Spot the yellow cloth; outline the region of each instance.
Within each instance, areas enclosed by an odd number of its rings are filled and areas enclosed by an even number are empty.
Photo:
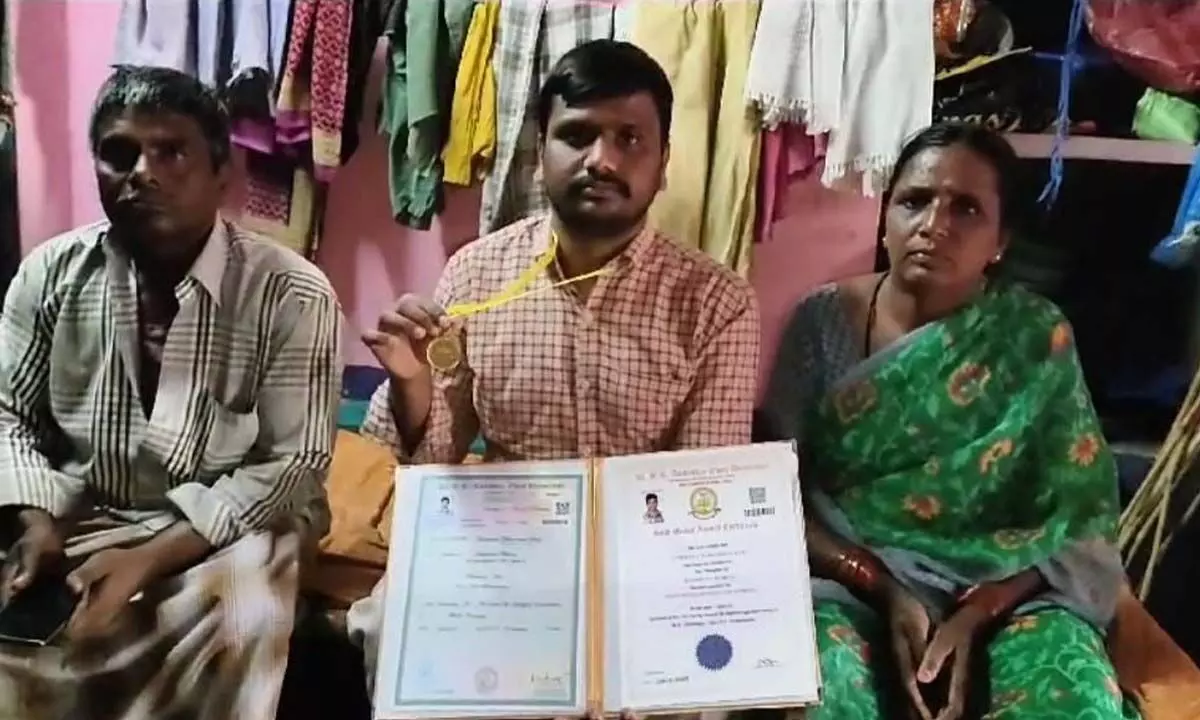
[[[469,27],[456,77],[448,140],[443,150],[444,182],[462,186],[469,186],[485,174],[495,154],[497,121],[496,116],[496,80],[492,62],[495,35],[500,9],[500,0],[489,0],[475,7]]]
[[[302,586],[305,591],[329,599],[342,608],[367,595],[382,576],[386,567],[390,535],[394,476],[398,461],[389,449],[351,432],[338,431],[333,458],[326,484],[331,514],[330,531],[320,542],[318,560],[307,567],[302,575]]]
[[[631,40],[657,60],[670,77],[675,95],[673,124],[670,136],[672,151],[666,175],[666,186],[651,209],[651,221],[660,231],[681,243],[698,248],[744,276],[749,270],[755,227],[760,134],[757,118],[745,99],[745,85],[760,6],[759,0],[689,0],[673,2],[639,2]]]

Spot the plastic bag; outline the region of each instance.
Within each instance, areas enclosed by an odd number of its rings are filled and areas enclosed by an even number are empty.
[[[1195,144],[1200,137],[1200,107],[1181,98],[1153,88],[1147,88],[1137,105],[1133,121],[1133,132],[1141,139],[1156,140]]]
[[[1200,91],[1200,0],[1086,0],[1088,26],[1095,41],[1110,52],[1123,68],[1151,86],[1175,94],[1189,94]]]

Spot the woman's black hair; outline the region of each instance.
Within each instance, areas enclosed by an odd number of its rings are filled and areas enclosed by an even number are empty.
[[[993,168],[996,175],[1000,209],[1000,224],[1003,231],[1011,230],[1022,210],[1019,171],[1020,158],[1004,135],[980,125],[957,122],[944,122],[929,126],[910,138],[901,150],[883,196],[884,208],[889,204],[894,188],[912,160],[923,151],[934,148],[945,148],[959,146],[968,148],[987,161]]]

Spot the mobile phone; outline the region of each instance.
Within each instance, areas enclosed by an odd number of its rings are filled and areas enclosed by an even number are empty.
[[[41,573],[28,587],[14,595],[0,610],[0,642],[14,643],[23,645],[43,647],[53,642],[62,631],[70,619],[79,600],[66,581],[66,575],[59,573]]]

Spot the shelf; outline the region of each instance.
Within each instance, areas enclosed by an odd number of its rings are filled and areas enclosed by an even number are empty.
[[[1188,143],[1076,135],[1068,138],[1063,150],[1063,159],[1089,160],[1132,163],[1177,165],[1191,165],[1196,148]],[[1049,134],[1033,134],[1011,133],[1006,136],[1019,155],[1024,158],[1050,158],[1055,136]]]

